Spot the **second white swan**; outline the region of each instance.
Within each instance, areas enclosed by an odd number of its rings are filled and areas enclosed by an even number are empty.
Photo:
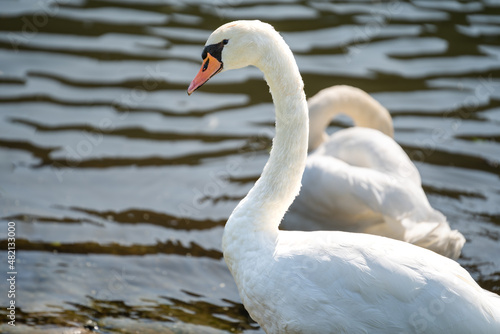
[[[310,151],[302,181],[301,191],[287,213],[281,226],[285,229],[298,230],[334,230],[375,234],[409,242],[454,259],[458,258],[466,240],[458,230],[451,230],[445,216],[440,212],[432,208],[422,188],[419,172],[402,148],[392,139],[393,133],[392,119],[387,109],[365,92],[357,88],[349,86],[333,86],[319,92],[308,101],[310,121],[309,146]],[[344,114],[352,118],[356,126],[336,132],[328,138],[325,130],[332,118],[340,114]]]

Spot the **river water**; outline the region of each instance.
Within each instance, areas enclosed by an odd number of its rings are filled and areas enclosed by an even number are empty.
[[[221,254],[221,237],[226,219],[257,178],[266,162],[273,134],[274,110],[268,90],[260,72],[252,67],[219,75],[189,98],[185,89],[200,67],[202,47],[210,33],[223,23],[237,19],[261,19],[274,25],[292,48],[303,76],[307,96],[334,84],[347,84],[363,88],[389,109],[395,124],[395,138],[417,165],[431,205],[446,215],[452,227],[468,238],[459,261],[485,289],[500,293],[500,1],[469,2],[424,0],[381,2],[366,1],[344,2],[313,1],[219,0],[215,1],[141,0],[25,0],[0,3],[0,208],[2,249],[7,249],[7,221],[16,223],[16,328],[6,324],[8,282],[0,282],[1,332],[14,333],[264,333],[244,310]],[[333,120],[329,133],[349,125],[349,119]],[[1,251],[1,270],[7,272],[7,251]]]

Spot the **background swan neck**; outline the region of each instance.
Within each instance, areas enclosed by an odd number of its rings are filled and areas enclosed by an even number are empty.
[[[266,54],[257,65],[264,73],[266,82],[268,83],[275,107],[276,117],[276,131],[269,159],[263,170],[261,176],[254,186],[233,212],[226,226],[225,236],[234,232],[240,234],[247,232],[263,231],[277,234],[279,225],[285,213],[299,192],[307,155],[308,125],[308,110],[301,77],[291,51],[278,34],[276,34],[279,38],[273,42]]]
[[[333,118],[340,114],[344,114],[350,117],[356,126],[366,127],[376,129],[393,138],[393,125],[391,117],[386,108],[368,94],[362,90],[351,86],[338,85],[323,90],[318,93],[309,100],[310,129],[309,150],[314,150],[323,142],[328,138],[325,130]]]

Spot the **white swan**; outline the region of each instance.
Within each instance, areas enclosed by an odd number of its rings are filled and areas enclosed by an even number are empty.
[[[319,92],[308,101],[310,118],[309,151],[313,151],[308,158],[302,181],[301,191],[285,216],[281,227],[285,229],[298,230],[334,230],[367,233],[390,237],[427,248],[445,256],[455,259],[459,257],[466,238],[456,230],[451,230],[445,216],[431,207],[421,185],[421,180],[418,170],[400,146],[392,139],[393,133],[392,119],[388,111],[367,93],[357,88],[349,86],[333,86]],[[340,130],[329,137],[324,131],[332,118],[341,113],[351,117],[357,127]]]
[[[281,37],[270,25],[257,21],[236,21],[222,26],[210,35],[204,50],[202,68],[188,88],[190,94],[219,71],[254,65],[264,72],[276,109],[276,133],[269,159],[259,180],[234,210],[225,227],[223,238],[224,258],[235,280],[243,303],[250,314],[268,333],[500,333],[500,297],[479,287],[466,270],[454,261],[426,249],[396,240],[373,235],[330,231],[303,232],[299,231],[279,231],[278,225],[300,188],[301,177],[306,163],[308,136],[308,111],[301,77],[291,51]]]

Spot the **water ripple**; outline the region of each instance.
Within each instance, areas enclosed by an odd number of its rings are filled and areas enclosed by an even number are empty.
[[[451,225],[468,239],[459,262],[488,290],[500,292],[500,206],[500,8],[496,1],[467,2],[452,0],[442,1],[354,2],[239,0],[235,1],[173,0],[47,0],[2,3],[0,28],[0,217],[17,223],[21,267],[17,333],[87,332],[96,328],[105,333],[150,332],[263,333],[242,308],[236,286],[222,258],[221,241],[223,225],[239,200],[246,194],[263,170],[274,133],[274,114],[269,89],[256,67],[221,73],[189,98],[185,89],[199,69],[204,42],[214,29],[229,20],[242,18],[267,20],[279,30],[295,54],[308,97],[333,84],[349,84],[366,90],[391,111],[395,127],[395,138],[414,162],[421,173],[423,186],[432,206],[444,213]],[[344,117],[332,121],[326,132],[332,133],[353,124]],[[0,246],[6,247],[6,231],[0,231]],[[12,330],[1,325],[2,333]]]

